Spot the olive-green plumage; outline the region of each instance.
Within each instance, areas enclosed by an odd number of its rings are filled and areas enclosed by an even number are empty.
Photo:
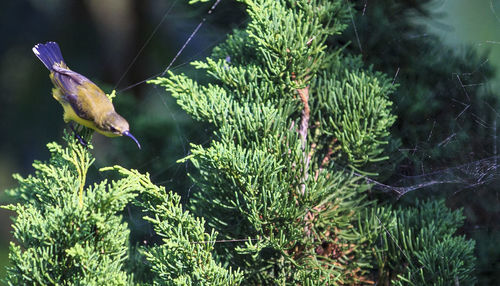
[[[55,87],[52,92],[54,97],[62,106],[64,110],[64,121],[67,122],[73,121],[92,129],[108,137],[113,137],[125,135],[133,139],[137,144],[139,148],[141,148],[139,143],[129,131],[129,125],[127,121],[115,111],[114,107],[110,100],[101,89],[87,78],[69,69],[63,59],[58,45],[54,42],[49,42],[45,44],[38,44],[33,48],[33,52],[44,64],[50,71],[50,77]]]

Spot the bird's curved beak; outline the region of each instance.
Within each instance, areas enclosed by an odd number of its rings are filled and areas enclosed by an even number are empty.
[[[137,139],[128,131],[125,131],[121,134],[128,137],[129,137],[134,140],[140,150],[141,148],[141,146]]]

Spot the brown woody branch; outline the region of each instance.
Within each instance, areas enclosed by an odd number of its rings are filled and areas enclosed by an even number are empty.
[[[307,141],[307,137],[309,126],[310,110],[308,101],[309,99],[309,86],[298,89],[297,90],[298,93],[304,106],[302,112],[300,125],[299,130],[299,134],[301,137],[302,144],[302,148],[305,153],[305,149]],[[306,182],[308,178],[308,170],[311,157],[312,154],[304,154],[305,160],[304,175],[303,182],[301,186],[301,192],[303,196],[305,193]]]

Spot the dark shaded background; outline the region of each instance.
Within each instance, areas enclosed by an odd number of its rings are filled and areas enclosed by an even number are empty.
[[[189,198],[192,187],[186,175],[191,167],[174,162],[188,154],[190,142],[207,143],[212,135],[210,127],[194,122],[180,110],[172,99],[161,90],[145,83],[127,88],[163,72],[209,9],[207,4],[188,6],[185,1],[151,0],[99,0],[77,1],[51,0],[6,0],[0,4],[0,139],[0,191],[15,186],[11,173],[30,174],[32,161],[48,159],[47,143],[53,141],[60,142],[65,125],[62,119],[62,108],[51,96],[51,85],[47,71],[30,50],[35,43],[50,41],[58,41],[66,61],[71,68],[91,79],[107,92],[115,88],[120,92],[115,102],[116,110],[129,120],[132,132],[141,142],[143,150],[139,151],[131,140],[124,138],[111,139],[95,134],[93,141],[96,161],[87,181],[100,179],[99,167],[117,164],[151,173],[153,181],[181,193],[185,203]],[[469,35],[472,49],[492,48],[492,59],[499,58],[500,43],[495,47],[495,39],[488,36],[500,30],[500,23],[493,12],[496,1],[431,1],[433,13],[410,15],[394,1],[377,2],[361,0],[356,2],[358,14],[352,17],[358,29],[348,28],[343,40],[351,43],[347,50],[356,54],[361,53],[365,61],[392,76],[399,67],[398,83],[416,83],[428,82],[430,90],[449,91],[450,85],[459,91],[461,87],[453,83],[452,72],[463,72],[457,58],[468,62],[465,44]],[[432,113],[427,102],[406,106],[395,97],[395,109],[405,121],[400,121],[394,131],[403,141],[402,149],[419,148],[415,159],[431,170],[473,161],[492,155],[491,146],[475,142],[476,153],[453,155],[462,150],[461,144],[447,150],[446,159],[433,153],[440,140],[453,132],[455,122],[449,119],[444,112]],[[450,198],[452,207],[464,207],[464,201],[474,202],[474,207],[467,209],[469,222],[464,232],[470,237],[478,238],[480,265],[492,265],[491,256],[500,252],[493,239],[498,236],[498,207],[490,206],[486,211],[484,205],[498,204],[489,187],[482,190],[470,189]],[[193,59],[201,59],[234,28],[245,24],[247,19],[241,7],[232,1],[223,0],[173,66],[173,70],[189,72],[193,78],[197,77],[196,71],[188,70],[185,63]],[[443,69],[427,68],[425,61],[412,57],[402,58],[415,50],[413,54],[434,62],[428,46],[422,45],[428,33],[435,33],[446,39],[444,43],[450,47],[450,54],[459,51],[456,57],[440,58],[435,65],[449,65],[451,74],[443,73]],[[4,266],[7,262],[11,223],[8,212],[0,209],[0,277],[4,275]],[[148,226],[136,219],[134,208],[129,208],[127,214],[135,241],[146,241],[152,237]],[[430,29],[414,33],[405,25],[397,26],[400,21],[410,17]],[[412,166],[407,170],[397,169],[396,174],[416,175],[420,172],[407,157],[402,162]],[[498,86],[491,70],[484,71],[488,78],[488,88]],[[413,1],[399,1],[406,8],[419,6]],[[411,86],[404,86],[393,96],[404,95]],[[374,8],[385,4],[389,17]],[[429,132],[432,128],[436,142],[429,143]],[[424,79],[431,72],[435,72],[435,81]],[[4,204],[9,199],[1,192],[0,199]],[[394,31],[379,27],[388,24]],[[432,196],[441,190],[430,190]],[[471,18],[479,10],[481,16]],[[473,233],[474,228],[486,230]],[[440,42],[431,44],[439,49]],[[357,36],[362,48],[360,52]]]

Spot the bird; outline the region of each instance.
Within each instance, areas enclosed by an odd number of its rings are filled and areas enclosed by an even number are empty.
[[[71,121],[92,129],[108,137],[126,136],[132,139],[137,145],[140,150],[141,148],[140,142],[130,133],[129,122],[116,112],[111,101],[100,88],[86,77],[70,69],[66,64],[63,58],[59,45],[55,42],[50,41],[44,44],[40,43],[35,45],[32,50],[35,54],[50,72],[50,78],[54,86],[52,93],[53,97],[61,104],[64,110],[63,118],[66,123],[70,123],[70,127],[74,131]],[[80,137],[80,143],[85,144]]]

